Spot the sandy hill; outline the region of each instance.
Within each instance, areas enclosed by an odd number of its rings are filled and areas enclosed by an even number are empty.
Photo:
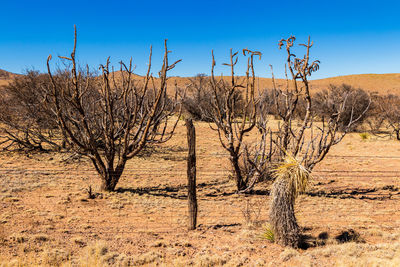
[[[17,76],[19,75],[14,73],[13,73],[0,69],[0,86],[3,85],[7,85],[11,80]]]
[[[400,73],[394,73],[392,74],[362,74],[354,75],[340,76],[328,78],[317,80],[313,80],[311,83],[313,88],[316,89],[326,88],[330,84],[341,84],[345,83],[351,85],[355,87],[359,87],[366,90],[370,92],[377,92],[381,94],[400,94]]]
[[[312,92],[319,91],[328,87],[329,84],[340,85],[344,83],[364,89],[369,92],[376,92],[382,94],[396,94],[400,95],[400,73],[395,73],[391,74],[361,74],[341,76],[315,80],[310,81]],[[170,90],[176,83],[178,87],[184,87],[191,83],[190,77],[170,77],[168,81]],[[0,86],[8,84],[14,77],[18,76],[18,74],[11,73],[0,69]],[[272,88],[273,86],[271,78],[257,78],[257,88]],[[276,79],[277,86],[285,87],[286,81],[282,79]],[[144,78],[138,75],[134,75],[134,80],[141,80]],[[115,79],[119,79],[122,75],[118,72],[115,72]],[[230,77],[223,77],[229,82]],[[240,78],[244,80],[244,76]]]
[[[369,92],[376,92],[382,94],[400,94],[400,73],[395,73],[393,74],[364,74],[341,76],[315,80],[310,81],[312,91],[319,91],[326,88],[331,84],[336,85],[340,85],[344,83],[359,88],[361,88]],[[257,78],[257,84],[259,88],[273,88],[272,79],[268,78]],[[189,78],[177,77],[171,77],[169,81],[170,85],[172,85],[176,82],[178,86],[183,86],[190,83]],[[286,81],[282,79],[276,79],[277,86],[285,86]],[[231,78],[227,77],[223,77],[228,81]]]
[[[21,74],[18,74],[10,72],[0,69],[0,80],[10,80],[18,76],[21,76]]]

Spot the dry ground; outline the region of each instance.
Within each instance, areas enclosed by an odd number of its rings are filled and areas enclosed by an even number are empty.
[[[398,265],[400,261],[400,195],[399,191],[400,161],[400,143],[392,140],[384,140],[373,137],[363,140],[358,133],[349,134],[341,144],[333,148],[328,158],[315,170],[312,183],[307,193],[299,197],[297,207],[297,217],[312,246],[306,250],[285,249],[260,237],[268,219],[268,184],[257,185],[256,195],[236,195],[233,181],[228,179],[229,169],[226,154],[220,146],[216,134],[204,123],[196,123],[197,130],[199,227],[194,231],[186,231],[186,135],[184,125],[180,123],[176,136],[150,157],[137,158],[130,161],[120,183],[118,193],[99,193],[95,199],[88,199],[86,189],[91,186],[96,190],[99,180],[89,163],[85,161],[66,163],[62,161],[68,155],[44,154],[27,155],[13,154],[0,154],[0,266],[36,265],[97,266],[115,265],[210,266],[226,264],[232,266],[327,266],[336,265],[377,266]],[[340,244],[335,237],[344,231],[351,233],[350,228],[360,235],[350,236],[351,242]]]

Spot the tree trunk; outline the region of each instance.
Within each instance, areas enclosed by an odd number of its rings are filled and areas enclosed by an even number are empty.
[[[230,157],[231,162],[234,172],[235,176],[235,180],[238,192],[243,190],[246,189],[246,185],[243,180],[243,178],[239,164],[239,157],[233,153],[231,153],[231,159]]]
[[[99,188],[103,191],[109,191],[107,192],[115,191],[116,186],[122,174],[124,169],[125,163],[123,163],[116,167],[115,170],[111,169],[107,169],[105,174],[103,175],[101,175],[102,181],[101,188]]]
[[[198,205],[197,207],[196,188],[196,152],[195,147],[196,139],[195,128],[193,124],[191,119],[186,119],[187,134],[188,146],[187,171],[188,185],[188,201],[189,221],[188,230],[192,230],[196,229],[197,219],[197,213]]]
[[[102,182],[101,187],[100,186],[101,191],[105,191],[110,192],[114,191],[116,186],[115,178],[102,178]]]

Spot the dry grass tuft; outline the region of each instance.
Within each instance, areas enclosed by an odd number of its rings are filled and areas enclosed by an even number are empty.
[[[359,134],[362,140],[365,141],[369,139],[370,139],[370,134],[367,132],[363,132],[365,133],[361,133]]]
[[[281,253],[279,257],[281,261],[285,262],[291,259],[292,258],[300,255],[300,253],[296,250],[292,248],[288,248],[286,249]]]
[[[275,243],[275,236],[273,228],[272,229],[271,225],[264,225],[263,227],[263,231],[260,237],[263,239],[265,239],[273,243],[274,241]]]
[[[45,250],[42,254],[41,261],[42,265],[47,266],[63,266],[68,265],[67,263],[70,259],[71,256],[69,252],[63,250],[57,249],[53,249],[49,250]]]
[[[145,253],[138,256],[132,262],[134,266],[139,266],[152,263],[161,262],[162,260],[162,255],[159,254],[159,253],[152,251]]]
[[[226,257],[217,255],[203,255],[195,258],[194,263],[195,263],[194,266],[204,267],[217,266],[222,266],[228,262],[230,260]]]

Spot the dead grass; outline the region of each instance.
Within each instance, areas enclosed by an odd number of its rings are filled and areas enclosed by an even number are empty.
[[[90,184],[96,194],[99,179],[87,161],[65,164],[61,160],[65,155],[38,154],[34,155],[0,154],[0,266],[37,266],[46,262],[69,266],[85,266],[89,264],[124,266],[145,264],[150,265],[179,266],[217,264],[224,264],[228,266],[275,266],[312,265],[325,266],[355,264],[357,259],[368,265],[395,265],[398,261],[398,250],[400,219],[398,174],[386,171],[399,171],[398,159],[383,158],[392,155],[399,155],[400,145],[395,141],[370,139],[365,143],[358,134],[351,134],[340,144],[332,149],[330,155],[313,173],[313,180],[305,193],[298,196],[301,203],[296,210],[296,217],[305,234],[320,242],[319,235],[325,232],[330,236],[317,246],[308,249],[285,252],[284,248],[260,238],[264,223],[268,221],[269,204],[268,186],[260,184],[255,189],[257,194],[245,196],[234,194],[236,185],[228,180],[229,166],[218,143],[218,138],[207,124],[199,123],[196,129],[198,136],[198,176],[199,226],[197,231],[186,231],[187,220],[185,143],[181,140],[186,140],[185,128],[180,123],[176,136],[164,146],[160,153],[149,158],[138,158],[129,163],[120,184],[118,192],[97,194],[95,199],[88,199],[86,190]],[[348,243],[338,244],[334,237],[351,228],[359,233],[366,243]],[[352,158],[352,156],[371,156],[371,150],[376,158]],[[334,172],[339,171],[362,171],[358,173]],[[248,200],[250,209],[243,208]],[[374,173],[369,170],[386,172]],[[347,149],[350,144],[354,150]]]

